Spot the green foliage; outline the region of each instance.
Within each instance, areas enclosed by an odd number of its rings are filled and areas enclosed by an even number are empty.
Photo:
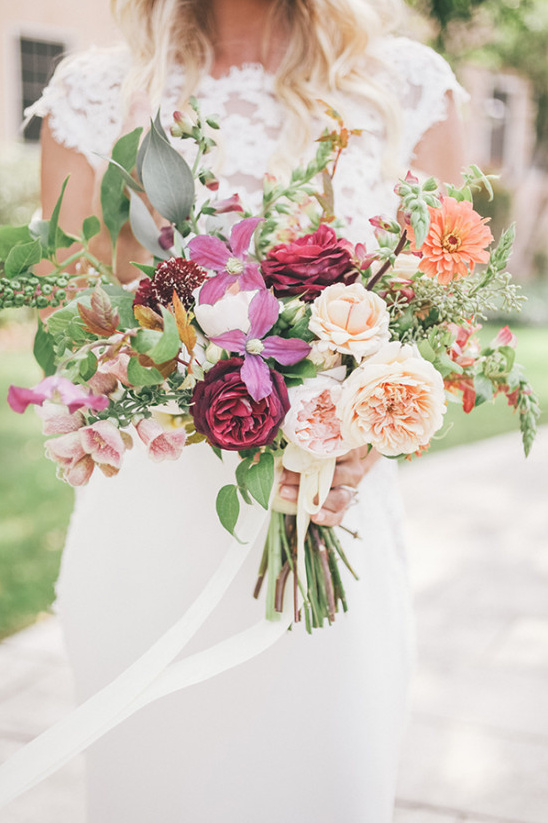
[[[194,179],[191,169],[176,149],[169,144],[158,130],[155,124],[151,122],[150,140],[142,162],[142,181],[152,206],[166,219],[178,226],[183,224],[189,216],[194,201],[195,193]]]
[[[232,535],[234,535],[234,531],[239,517],[240,507],[238,496],[237,488],[233,483],[222,487],[217,495],[216,504],[216,510],[220,521],[224,528]]]
[[[103,221],[109,232],[113,248],[115,248],[118,236],[129,215],[129,202],[125,192],[126,181],[120,172],[120,166],[129,174],[135,166],[140,137],[142,129],[138,128],[128,134],[121,137],[113,147],[112,159],[116,164],[110,164],[103,177],[101,185],[101,204]]]

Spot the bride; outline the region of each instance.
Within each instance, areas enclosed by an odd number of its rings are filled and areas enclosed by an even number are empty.
[[[65,231],[76,232],[96,204],[103,161],[117,137],[145,119],[159,104],[166,129],[174,112],[193,93],[205,114],[218,114],[222,125],[215,160],[222,198],[237,192],[250,207],[258,206],[264,172],[282,173],[308,154],[322,127],[320,97],[343,113],[347,127],[363,129],[342,159],[335,180],[336,211],[348,220],[347,237],[373,244],[368,217],[394,211],[393,181],[410,167],[449,180],[457,178],[460,165],[460,128],[454,100],[461,92],[447,63],[423,45],[387,32],[403,18],[397,0],[112,0],[113,10],[128,43],[123,49],[88,51],[62,63],[33,112],[43,116],[43,206],[45,217],[51,212],[64,178],[70,176],[60,221]],[[149,705],[92,746],[87,755],[88,823],[339,823],[388,823],[392,818],[399,747],[404,723],[406,690],[413,657],[412,630],[394,463],[356,450],[339,461],[330,494],[316,519],[326,525],[344,524],[362,536],[346,546],[361,580],[347,583],[350,612],[310,638],[299,625],[261,656],[214,679]],[[215,519],[214,503],[218,487],[231,481],[234,462],[229,454],[222,464],[207,447],[188,447],[177,463],[153,465],[136,446],[118,477],[107,480],[96,472],[89,486],[78,493],[59,580],[57,601],[80,700],[86,699],[128,667],[182,614],[212,574],[226,551],[228,538]],[[258,548],[188,650],[192,654],[255,623],[264,607],[251,598],[258,557]],[[136,277],[129,263],[143,254],[129,233],[123,235],[115,270],[124,283]],[[296,498],[298,477],[287,473],[280,489],[287,499]],[[104,236],[98,252],[108,261],[110,248]],[[348,510],[355,488],[359,488],[359,504]]]

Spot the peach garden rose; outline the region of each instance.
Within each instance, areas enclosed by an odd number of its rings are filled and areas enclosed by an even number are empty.
[[[389,316],[385,301],[376,294],[367,290],[360,282],[349,285],[337,283],[326,288],[313,303],[309,328],[319,339],[317,350],[335,350],[344,354],[350,354],[358,361],[373,354],[385,343],[389,341]]]
[[[385,456],[395,456],[414,452],[428,444],[433,434],[441,427],[446,409],[444,386],[441,376],[431,363],[423,359],[414,346],[391,342],[382,347],[378,352],[363,363],[345,380],[337,407],[343,437],[355,447],[370,444]]]

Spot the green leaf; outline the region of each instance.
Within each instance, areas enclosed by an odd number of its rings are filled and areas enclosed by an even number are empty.
[[[417,346],[420,354],[425,360],[433,363],[436,359],[436,354],[433,348],[427,339],[423,339],[418,342]]]
[[[240,508],[237,491],[237,486],[230,484],[222,487],[219,491],[216,501],[216,510],[220,521],[222,525],[230,534],[234,536],[234,530],[239,516]]]
[[[163,382],[164,379],[161,373],[156,369],[154,367],[150,368],[145,367],[140,364],[137,358],[133,357],[129,361],[127,370],[128,380],[135,386],[143,386],[156,385]]]
[[[99,219],[94,215],[84,218],[82,230],[82,235],[85,241],[87,242],[93,237],[100,233],[101,225]]]
[[[101,183],[101,203],[103,220],[109,232],[113,248],[115,248],[118,236],[122,227],[127,221],[129,214],[129,202],[124,192],[125,184],[116,166],[109,164]],[[130,133],[121,137],[113,147],[112,159],[129,172],[134,168],[136,159],[140,135],[142,130],[138,128]]]
[[[317,372],[316,366],[309,359],[303,359],[297,363],[289,366],[282,366],[278,364],[275,370],[283,374],[284,378],[295,378],[302,382],[305,378],[312,378],[316,376]]]
[[[142,168],[144,159],[150,143],[150,129],[145,135],[142,141],[137,155],[136,164],[136,169],[139,180],[142,182]],[[159,135],[169,144],[169,140],[161,123],[160,114],[160,110],[159,108],[154,119],[154,124]]]
[[[0,261],[5,260],[11,251],[16,245],[25,244],[31,241],[33,238],[28,226],[0,226]]]
[[[33,219],[29,225],[29,230],[30,236],[34,239],[39,239],[45,254],[49,252],[48,251],[49,220]]]
[[[23,243],[13,247],[7,256],[4,266],[5,277],[14,277],[26,271],[34,265],[41,261],[42,257],[42,247],[39,240],[33,240],[28,243]]]
[[[68,182],[69,177],[66,177],[62,185],[61,191],[49,221],[47,246],[50,253],[53,253],[56,249],[57,234],[59,217],[60,210],[66,187]]]
[[[162,335],[162,332],[148,329],[141,329],[132,340],[132,346],[139,354],[147,354],[159,341]]]
[[[251,502],[247,489],[247,480],[246,476],[249,468],[253,462],[252,458],[244,458],[238,465],[235,471],[236,479],[240,493],[246,503],[250,504]]]
[[[159,242],[160,231],[142,199],[132,191],[130,191],[130,200],[129,215],[130,223],[133,234],[137,241],[155,257],[166,260],[169,256],[168,252],[162,248]]]
[[[140,193],[144,191],[143,188],[121,164],[112,158],[103,157],[101,154],[102,159],[106,159],[118,172],[125,184],[132,190]]]
[[[246,476],[246,485],[249,492],[252,496],[263,508],[268,509],[270,495],[274,481],[274,459],[271,453],[266,452],[261,454],[258,462],[251,465],[248,470]]]
[[[33,352],[35,359],[44,372],[45,376],[52,376],[55,372],[55,338],[45,328],[41,320],[39,318],[38,327],[34,341]]]
[[[180,340],[175,317],[165,307],[160,306],[164,321],[164,329],[158,342],[147,354],[155,363],[160,364],[170,360],[178,355],[180,348]]]
[[[189,166],[179,153],[162,137],[154,123],[151,123],[150,140],[142,165],[142,179],[148,197],[152,205],[161,215],[174,224],[181,224],[187,219],[194,201],[195,192],[194,179]]]
[[[87,381],[96,373],[98,365],[97,357],[90,350],[80,362],[79,367],[79,374],[83,381]]]
[[[475,407],[492,400],[494,395],[494,390],[492,382],[482,374],[474,376],[474,386],[476,393]]]
[[[141,271],[147,276],[151,278],[155,275],[156,267],[154,266],[143,264],[133,261],[132,260],[131,265],[132,265]]]

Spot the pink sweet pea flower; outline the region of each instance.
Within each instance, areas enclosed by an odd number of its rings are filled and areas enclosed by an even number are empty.
[[[67,406],[70,414],[81,408],[87,408],[97,411],[105,410],[109,404],[108,397],[85,392],[82,386],[76,385],[69,380],[58,375],[53,375],[44,379],[36,386],[30,389],[14,386],[10,386],[7,399],[10,406],[16,413],[23,413],[30,404],[42,405],[45,400],[53,400]]]
[[[241,378],[253,400],[258,401],[270,395],[272,388],[271,372],[264,359],[271,357],[283,365],[292,365],[306,357],[311,350],[309,344],[298,338],[285,338],[275,335],[264,337],[276,322],[279,312],[279,303],[269,291],[263,289],[256,294],[249,306],[250,329],[246,334],[240,330],[232,330],[211,339],[215,344],[227,350],[244,356],[244,363],[241,369]]]
[[[192,239],[188,245],[191,258],[196,263],[218,273],[201,286],[200,303],[214,304],[226,292],[229,287],[238,284],[240,290],[265,289],[265,284],[257,263],[248,260],[248,250],[254,231],[263,218],[246,218],[234,225],[231,232],[230,241],[226,244],[216,236],[199,235]]]
[[[155,420],[149,418],[141,420],[136,427],[137,432],[140,438],[147,447],[147,454],[154,462],[160,462],[166,459],[175,460],[179,458],[185,445],[187,436],[184,428],[179,428],[171,430],[166,430]]]
[[[499,331],[495,338],[491,341],[490,346],[492,348],[496,348],[500,347],[507,346],[514,348],[516,347],[517,339],[515,335],[511,331],[507,325],[499,330]]]

